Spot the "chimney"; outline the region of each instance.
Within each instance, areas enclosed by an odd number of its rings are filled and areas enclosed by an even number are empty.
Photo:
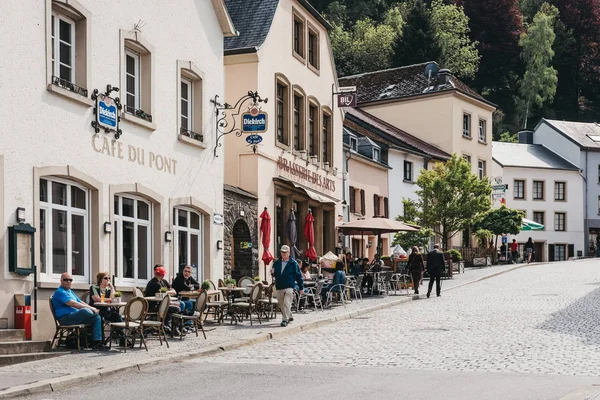
[[[533,144],[533,130],[529,130],[525,129],[518,132],[518,143],[525,144]]]
[[[451,73],[452,72],[448,69],[440,69],[438,73],[438,84],[441,85],[446,85],[450,83]]]

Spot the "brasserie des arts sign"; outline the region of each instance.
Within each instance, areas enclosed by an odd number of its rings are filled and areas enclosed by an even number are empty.
[[[321,188],[321,189],[334,192],[336,190],[335,185],[335,181],[322,176],[316,172],[313,172],[299,164],[289,161],[282,157],[278,157],[278,168],[279,170],[297,178],[308,182]]]

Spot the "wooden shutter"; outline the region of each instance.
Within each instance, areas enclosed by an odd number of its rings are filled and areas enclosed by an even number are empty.
[[[361,210],[361,215],[365,215],[366,208],[365,205],[365,191],[361,189],[360,192]]]
[[[356,212],[355,201],[355,188],[352,186],[350,186],[349,191],[349,195],[350,213],[354,213]]]
[[[554,244],[549,244],[548,247],[548,261],[550,261],[550,262],[555,260],[554,249]]]
[[[574,244],[568,244],[568,248],[567,261],[570,257],[574,257],[575,255],[574,248]]]
[[[389,218],[389,201],[387,197],[384,197],[384,216],[385,218]]]
[[[378,217],[380,214],[380,205],[379,196],[376,194],[375,193],[373,197],[374,207],[374,217]]]

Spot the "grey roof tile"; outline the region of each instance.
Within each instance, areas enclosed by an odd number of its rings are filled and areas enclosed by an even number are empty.
[[[531,168],[550,169],[573,170],[578,170],[579,168],[541,144],[528,144],[497,142],[492,142],[492,156],[494,160],[504,167],[516,167]]]
[[[440,85],[437,84],[437,79],[433,79],[430,83],[424,75],[426,63],[412,65],[371,72],[339,78],[340,86],[357,86],[357,100],[359,104],[383,100],[393,99],[397,99],[405,97],[455,90],[462,92],[474,98],[492,105],[492,103],[488,101],[482,96],[456,77],[450,76],[450,84]]]
[[[239,32],[239,36],[225,38],[224,43],[225,55],[245,51],[254,51],[261,46],[268,35],[279,0],[224,0],[234,25]]]

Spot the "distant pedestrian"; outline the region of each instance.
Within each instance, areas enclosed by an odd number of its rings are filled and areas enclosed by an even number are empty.
[[[280,251],[280,257],[275,262],[271,270],[271,274],[275,277],[276,294],[278,302],[282,315],[282,319],[281,326],[285,327],[289,322],[293,321],[291,309],[292,303],[294,296],[294,289],[297,285],[299,294],[303,294],[303,279],[297,261],[290,257],[290,247],[287,245],[282,245]]]
[[[419,253],[417,246],[412,246],[412,251],[408,259],[408,269],[411,275],[413,284],[414,294],[419,294],[419,286],[422,278],[422,274],[424,270],[424,264],[422,254]]]
[[[526,242],[524,247],[526,256],[527,256],[527,263],[530,263],[532,259],[532,256],[534,252],[534,244],[531,237],[530,236],[527,242]]]
[[[513,240],[510,246],[511,255],[512,263],[516,263],[518,258],[519,253],[518,252],[518,244],[515,238]]]
[[[439,248],[439,244],[435,244],[433,250],[428,253],[427,260],[427,269],[429,276],[429,282],[427,296],[429,298],[433,287],[434,279],[436,283],[436,293],[439,298],[441,295],[441,275],[443,270],[445,266],[444,254]]]

